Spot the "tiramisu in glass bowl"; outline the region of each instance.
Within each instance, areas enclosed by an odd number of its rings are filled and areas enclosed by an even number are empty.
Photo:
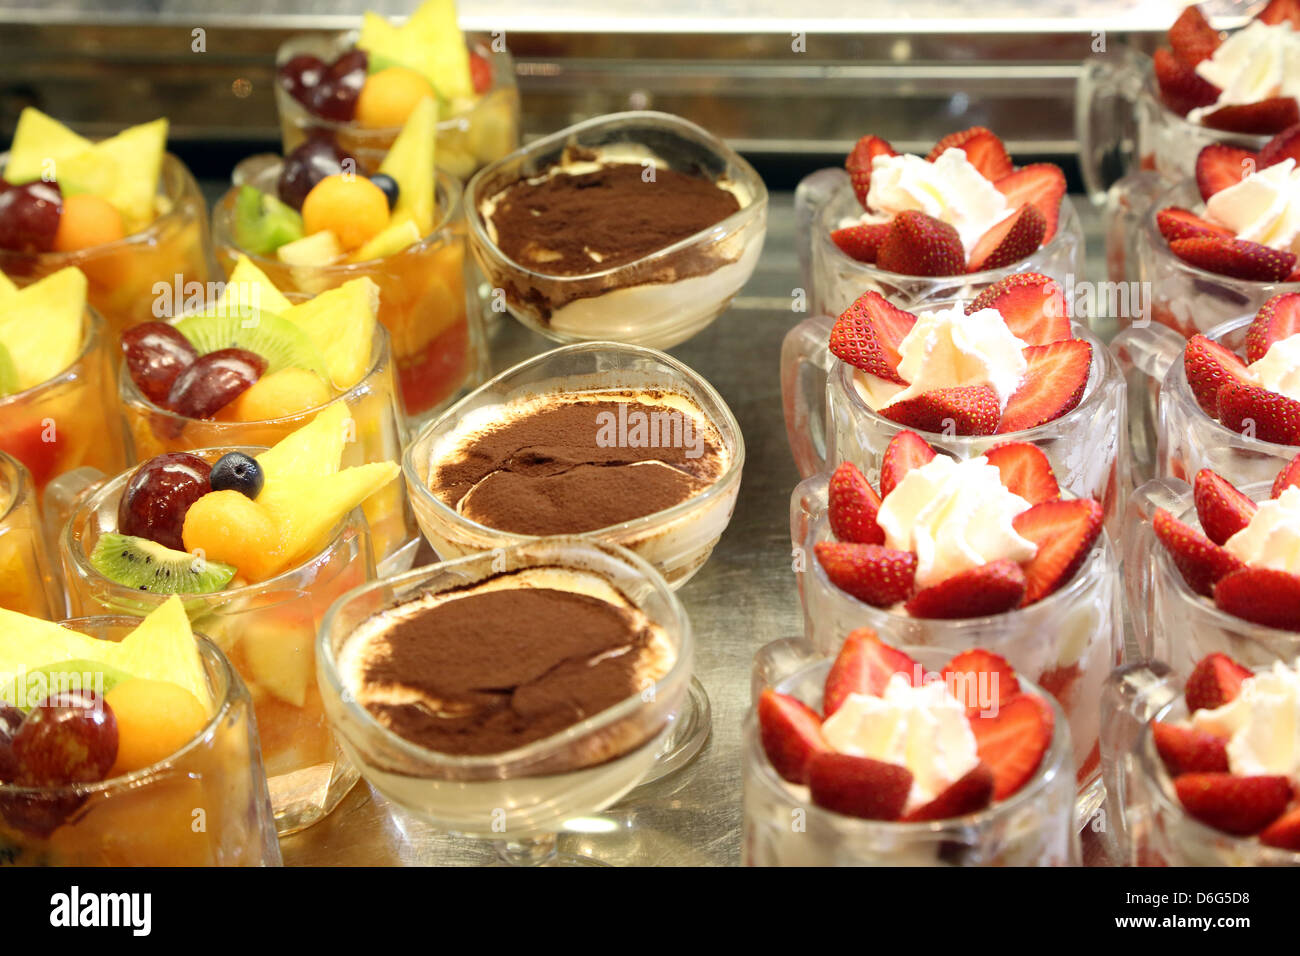
[[[473,255],[510,312],[525,325],[558,342],[609,340],[666,349],[695,335],[723,312],[756,267],[766,229],[767,189],[754,169],[716,136],[676,116],[655,112],[628,112],[594,118],[537,141],[481,170],[466,187],[466,205]]]

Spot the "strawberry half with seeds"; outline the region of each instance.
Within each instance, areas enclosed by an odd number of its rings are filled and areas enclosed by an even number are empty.
[[[882,460],[881,475],[881,498],[889,495],[911,469],[925,465],[936,457],[936,452],[921,436],[911,431],[903,430],[894,436],[887,447]]]
[[[1274,135],[1300,122],[1300,107],[1293,96],[1267,98],[1253,103],[1222,106],[1202,118],[1203,125],[1210,128],[1234,133]]]
[[[1176,256],[1192,266],[1220,275],[1253,281],[1282,282],[1295,270],[1296,254],[1245,240],[1227,237],[1202,237],[1175,240],[1169,243],[1169,248]]]
[[[1033,505],[1060,498],[1060,490],[1049,461],[1044,453],[1034,445],[1022,442],[1010,442],[993,448],[985,454],[989,464],[998,468],[1003,486]]]
[[[1215,143],[1203,147],[1196,157],[1195,176],[1202,199],[1207,200],[1219,191],[1239,183],[1246,175],[1255,171],[1259,164],[1259,158],[1254,152],[1232,145]]]
[[[1026,348],[1023,353],[1029,365],[1019,389],[1009,398],[997,429],[1000,434],[1032,428],[1054,420],[1075,408],[1084,396],[1090,372],[1092,356],[1092,344],[1080,339],[1071,339]]]
[[[1014,668],[1001,656],[980,648],[976,648],[956,654],[942,670],[942,674],[956,697],[964,703],[969,714],[999,706],[1020,693],[1020,686]]]
[[[828,718],[839,709],[851,693],[881,697],[894,674],[902,674],[914,687],[921,676],[921,668],[908,655],[882,642],[872,629],[860,628],[850,633],[842,645],[827,675],[823,693],[823,715]]]
[[[1035,206],[1043,215],[1046,225],[1042,243],[1047,244],[1055,235],[1059,218],[1061,202],[1066,190],[1066,180],[1060,168],[1052,164],[1040,163],[1026,166],[1002,178],[994,184],[1013,209],[1028,204]]]
[[[919,822],[953,819],[983,810],[992,803],[995,787],[995,778],[992,770],[982,761],[929,802],[903,816],[904,822]]]
[[[1260,386],[1244,382],[1230,381],[1222,386],[1218,394],[1218,418],[1223,426],[1244,435],[1251,435],[1259,440],[1285,445],[1300,445],[1300,403]]]
[[[1069,581],[1087,558],[1101,532],[1103,515],[1100,504],[1091,499],[1069,499],[1039,503],[1015,517],[1013,526],[1017,533],[1037,545],[1037,553],[1023,568],[1027,581],[1026,592],[1021,606],[1030,605],[1051,594]]]
[[[1156,721],[1152,721],[1152,734],[1157,751],[1170,775],[1175,777],[1188,773],[1226,773],[1230,771],[1225,741],[1214,735],[1194,728]]]
[[[1016,273],[1000,280],[983,290],[965,309],[967,316],[989,307],[999,312],[1011,333],[1030,346],[1046,345],[1073,337],[1064,295],[1059,282],[1039,273]]]
[[[1286,776],[1238,776],[1228,773],[1190,773],[1174,779],[1174,788],[1184,808],[1191,816],[1221,831],[1240,836],[1254,835],[1282,815],[1292,797],[1291,783]]]
[[[995,778],[994,798],[1001,801],[1013,794],[1034,776],[1051,743],[1054,727],[1054,715],[1050,705],[1034,694],[1021,693],[1002,703],[995,714],[970,716],[969,721],[975,737],[979,758],[991,768]]]
[[[860,204],[865,208],[870,184],[873,160],[878,155],[896,156],[898,154],[887,141],[872,135],[867,135],[860,138],[846,159],[845,167],[849,174],[854,192]]]
[[[1281,132],[1268,141],[1260,150],[1258,160],[1259,168],[1265,168],[1276,164],[1288,158],[1294,159],[1300,165],[1300,124]]]
[[[1196,593],[1207,597],[1212,596],[1214,585],[1219,579],[1244,567],[1243,562],[1200,532],[1180,521],[1163,509],[1158,509],[1153,517],[1153,530],[1170,555],[1176,567],[1189,587]]]
[[[1259,310],[1249,326],[1246,339],[1246,360],[1252,363],[1261,360],[1273,344],[1300,332],[1300,293],[1280,293],[1269,299]]]
[[[982,617],[1002,613],[1019,606],[1026,590],[1026,577],[1019,565],[1009,560],[997,560],[955,574],[938,583],[917,592],[905,605],[908,614],[914,618],[955,619]]]
[[[1217,101],[1221,90],[1202,78],[1192,69],[1180,63],[1169,49],[1159,48],[1153,54],[1154,73],[1163,103],[1172,111],[1183,117],[1192,109],[1211,105]]]
[[[956,227],[918,211],[908,210],[895,216],[877,252],[877,264],[881,269],[911,276],[950,276],[964,273],[966,264],[965,252]]]
[[[879,247],[890,227],[889,223],[859,224],[832,231],[831,238],[837,247],[851,258],[864,263],[875,263]]]
[[[969,257],[968,272],[1002,268],[1030,255],[1040,247],[1047,231],[1047,220],[1035,206],[1026,204],[1015,213],[992,227],[978,240]]]
[[[925,158],[929,162],[934,162],[949,148],[960,148],[966,155],[966,159],[987,179],[994,182],[1011,173],[1014,167],[1002,141],[987,128],[977,126],[945,136],[936,144]]]
[[[894,402],[878,409],[880,415],[907,427],[937,433],[946,433],[966,436],[992,434],[997,430],[1001,412],[997,394],[987,385],[933,389],[912,398]]]
[[[821,718],[810,708],[797,699],[768,688],[761,693],[757,709],[761,743],[776,772],[785,780],[798,784],[806,783],[808,763],[814,754],[830,750],[821,731]]]
[[[1292,851],[1300,851],[1300,805],[1283,814],[1259,833],[1260,842],[1266,845]]]
[[[1222,236],[1230,237],[1234,234],[1229,230],[1213,223],[1183,208],[1171,206],[1159,211],[1156,217],[1157,227],[1167,241],[1188,238]]]
[[[896,371],[900,360],[898,346],[915,323],[915,316],[890,304],[885,298],[875,291],[870,291],[861,296],[839,316],[830,334],[829,349],[836,357],[862,371],[896,384],[907,384]]]
[[[828,752],[815,754],[809,764],[808,784],[813,802],[820,807],[853,817],[880,820],[896,820],[904,810],[914,775],[905,767],[859,756]]]
[[[1225,479],[1208,468],[1199,470],[1194,479],[1194,498],[1196,510],[1205,535],[1216,544],[1222,545],[1233,535],[1247,526],[1257,509],[1255,502],[1239,491]]]
[[[1300,631],[1300,576],[1286,571],[1247,566],[1219,579],[1214,588],[1214,602],[1221,610],[1256,624],[1291,631]]]
[[[1242,360],[1225,347],[1201,334],[1197,334],[1190,339],[1184,349],[1184,370],[1190,388],[1199,406],[1211,417],[1218,417],[1218,401],[1220,390],[1227,382],[1236,381],[1246,385],[1254,385],[1250,375]]]
[[[1216,709],[1234,700],[1239,696],[1243,682],[1254,675],[1225,654],[1215,652],[1207,655],[1198,662],[1189,676],[1184,688],[1185,701],[1189,712],[1204,709]]]
[[[1300,453],[1281,470],[1275,479],[1271,489],[1270,498],[1277,498],[1288,488],[1294,486],[1300,487]]]
[[[1193,5],[1184,9],[1168,32],[1168,37],[1173,53],[1180,63],[1189,68],[1206,59],[1210,58],[1223,40],[1219,32],[1213,29],[1198,8]]]
[[[877,519],[881,500],[866,478],[852,462],[845,462],[838,466],[829,483],[828,494],[828,512],[831,529],[837,540],[858,543],[884,545],[885,534],[878,524]]]
[[[815,546],[815,554],[831,583],[852,596],[875,607],[891,607],[912,594],[917,560],[913,553],[879,546],[838,542],[818,542]]]

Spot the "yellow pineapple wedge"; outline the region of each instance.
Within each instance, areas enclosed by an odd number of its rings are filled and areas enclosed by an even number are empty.
[[[89,151],[94,146],[93,142],[75,133],[63,124],[34,107],[25,107],[20,114],[3,177],[12,184],[23,184],[44,178],[48,172],[57,178],[59,164],[64,160]]]
[[[396,222],[408,217],[414,221],[421,236],[428,235],[433,229],[435,210],[435,161],[437,114],[436,102],[431,96],[422,100],[414,109],[380,165],[379,172],[390,176],[397,182],[399,189],[397,202],[393,210],[392,221]]]
[[[13,360],[19,389],[27,389],[53,378],[71,365],[82,349],[88,286],[85,276],[76,267],[67,267],[24,288],[4,295],[4,307],[0,314],[0,342]]]
[[[283,316],[292,309],[292,304],[265,274],[246,256],[241,255],[227,280],[219,306],[229,311],[245,306],[250,308],[255,305],[260,310]]]
[[[368,370],[379,305],[379,287],[368,276],[351,280],[338,287],[320,293],[311,299],[292,306],[282,316],[297,325],[306,333],[323,357],[334,388],[345,392],[362,380]]]
[[[168,120],[159,119],[151,122],[131,127],[79,154],[66,158],[58,167],[58,180],[66,193],[90,192],[106,200],[121,212],[126,233],[130,235],[148,226],[156,217],[158,188],[168,132]]]

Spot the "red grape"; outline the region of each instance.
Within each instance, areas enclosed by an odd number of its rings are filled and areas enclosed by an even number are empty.
[[[278,79],[280,84],[292,97],[305,105],[309,90],[320,82],[327,69],[326,64],[316,56],[303,54],[292,58],[279,68]]]
[[[299,145],[285,158],[278,184],[279,199],[299,211],[307,195],[316,184],[326,177],[344,172],[344,163],[350,161],[350,171],[357,172],[359,168],[355,159],[338,147],[332,140],[311,138]]]
[[[367,53],[358,49],[351,49],[334,60],[318,83],[307,91],[304,104],[310,112],[322,118],[337,122],[349,122],[354,118],[357,99],[367,77]]]
[[[227,348],[202,355],[177,376],[168,395],[167,406],[178,414],[192,418],[209,419],[254,384],[265,372],[267,364],[262,357],[245,349]]]
[[[20,252],[44,252],[52,249],[62,212],[61,191],[57,183],[38,181],[18,186],[4,186],[0,192],[0,248]]]
[[[182,535],[185,516],[190,506],[210,490],[210,465],[199,457],[184,453],[168,453],[149,460],[139,467],[127,482],[118,509],[118,531],[124,534],[143,537],[175,550],[185,550]]]
[[[91,690],[57,692],[31,710],[15,735],[13,746],[19,769],[17,783],[29,787],[58,787],[70,784],[98,782],[106,777],[116,758],[118,747],[118,731],[115,717],[109,704]]]
[[[0,703],[0,783],[13,781],[17,775],[17,762],[13,752],[12,741],[24,719],[23,712],[14,707]]]
[[[165,403],[175,378],[197,358],[198,354],[187,338],[166,322],[147,322],[129,328],[122,334],[122,347],[130,376],[142,393],[155,404]]]

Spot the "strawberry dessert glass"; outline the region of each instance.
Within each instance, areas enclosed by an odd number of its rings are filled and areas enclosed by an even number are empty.
[[[901,649],[884,644],[870,629],[850,632],[832,662],[803,641],[779,641],[762,648],[756,656],[753,683],[754,707],[746,719],[742,752],[744,787],[743,862],[757,866],[1077,866],[1080,845],[1073,821],[1075,787],[1069,729],[1058,702],[1017,675],[1002,657],[979,648],[953,654],[937,646]]]
[[[191,631],[178,597],[145,618],[100,616],[66,620],[59,625],[0,610],[0,866],[275,866],[281,863],[249,693],[217,646]]]
[[[1124,864],[1144,866],[1300,866],[1300,678],[1300,659],[1247,669],[1227,654],[1215,652],[1202,657],[1184,679],[1157,662],[1121,669],[1109,679],[1103,701],[1104,719],[1103,754],[1116,856]]]
[[[797,239],[805,286],[813,313],[839,314],[866,290],[877,291],[902,308],[918,309],[940,300],[974,296],[1003,277],[1016,272],[1043,272],[1059,280],[1081,273],[1083,242],[1081,225],[1068,198],[1064,174],[1053,164],[1034,164],[1016,170],[1001,141],[987,129],[976,127],[944,137],[926,157],[897,154],[886,141],[871,135],[861,138],[841,169],[820,170],[803,179],[796,192]]]
[[[852,463],[843,463],[833,475],[808,478],[795,489],[791,504],[791,524],[807,638],[823,654],[833,653],[844,633],[867,626],[891,644],[963,650],[982,647],[999,654],[1059,701],[1070,724],[1079,789],[1079,820],[1084,822],[1099,803],[1097,697],[1107,674],[1121,659],[1123,644],[1116,558],[1102,529],[1102,508],[1096,500],[1063,496],[1045,455],[1031,444],[1012,442],[965,461],[939,455],[916,433],[904,431],[887,448],[880,477],[880,494]]]
[[[0,607],[32,617],[55,621],[63,616],[64,602],[60,581],[50,560],[46,537],[36,499],[36,491],[29,472],[19,461],[0,451]]]
[[[1115,359],[1086,327],[1070,322],[1060,285],[1042,274],[1020,273],[997,281],[972,302],[941,302],[912,314],[892,305],[876,292],[867,292],[836,320],[820,315],[797,325],[783,341],[781,381],[788,436],[799,472],[806,477],[851,460],[875,480],[890,441],[907,427],[921,433],[930,444],[960,458],[972,458],[1010,440],[1030,443],[1047,454],[1063,487],[1074,494],[1102,500],[1109,523],[1121,516],[1128,482],[1128,453],[1121,437],[1126,408],[1126,388]]]
[[[206,203],[192,175],[177,158],[165,152],[168,123],[163,119],[133,127],[97,143],[84,138],[31,106],[21,112],[10,151],[0,157],[4,179],[0,183],[0,271],[22,286],[72,266],[80,269],[89,280],[89,302],[105,321],[112,342],[129,326],[158,317],[158,303],[203,287],[212,274],[212,260]]]

